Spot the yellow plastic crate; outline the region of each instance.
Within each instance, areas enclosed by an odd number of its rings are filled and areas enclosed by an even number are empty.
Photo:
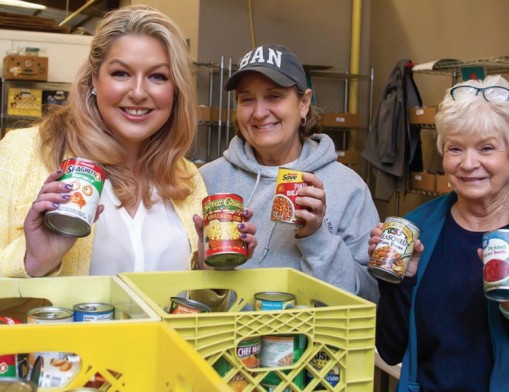
[[[262,381],[269,372],[274,372],[282,381],[274,391],[312,391],[320,385],[323,390],[357,392],[373,391],[375,344],[375,305],[369,302],[293,269],[286,268],[221,271],[156,272],[152,273],[123,273],[118,275],[167,322],[213,366],[221,357],[232,364],[232,369],[223,376],[229,382],[238,372],[250,383],[244,391],[264,391]],[[233,352],[240,342],[247,338],[266,335],[289,335],[305,334],[309,343],[302,357],[293,365],[284,367],[247,369]],[[236,292],[236,299],[228,312],[191,314],[167,314],[163,308],[169,304],[171,297],[193,289],[230,289]],[[254,309],[254,293],[266,291],[280,291],[295,294],[298,305],[306,305],[310,308],[277,311],[239,311],[248,303]],[[321,351],[327,353],[328,359],[318,374],[310,362]],[[340,367],[340,381],[334,388],[325,379],[327,372],[334,367]],[[302,390],[296,383],[296,377],[303,371],[310,371],[314,376]],[[314,307],[319,303],[328,306]]]
[[[48,299],[55,306],[70,308],[79,303],[90,302],[103,302],[112,304],[115,308],[115,319],[127,322],[152,321],[160,321],[161,317],[142,300],[118,277],[106,276],[82,276],[78,277],[51,277],[26,279],[22,278],[0,278],[0,298],[23,298],[32,297]]]
[[[137,323],[88,323],[0,325],[0,355],[16,352],[73,352],[79,355],[81,360],[81,369],[71,383],[62,388],[39,388],[40,391],[66,391],[70,389],[82,387],[97,373],[102,374],[110,385],[108,392],[186,392],[193,391],[214,392],[231,390],[210,366],[173,330],[167,324],[160,322],[141,322]],[[116,372],[118,376],[113,376],[109,370]]]

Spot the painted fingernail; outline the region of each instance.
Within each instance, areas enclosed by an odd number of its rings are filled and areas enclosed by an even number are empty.
[[[59,169],[55,172],[58,174],[62,174],[63,172],[63,170],[61,169]]]
[[[240,237],[245,239],[246,237],[247,239],[247,234],[245,233],[241,233]]]
[[[244,229],[245,227],[244,223],[240,223],[239,225],[238,223],[238,228],[240,229]]]
[[[66,194],[62,196],[65,200],[69,200],[70,199],[70,195]]]
[[[65,188],[68,190],[72,190],[73,189],[73,185],[71,184],[65,184]]]
[[[60,203],[54,202],[53,205],[55,208],[59,208],[60,207]]]
[[[246,208],[243,212],[243,214],[244,216],[248,216],[249,212]]]

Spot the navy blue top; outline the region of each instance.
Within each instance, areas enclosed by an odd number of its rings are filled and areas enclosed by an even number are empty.
[[[440,391],[485,392],[489,390],[489,379],[493,363],[493,356],[488,323],[486,300],[483,291],[482,262],[477,254],[477,249],[482,247],[482,232],[471,232],[460,227],[454,220],[449,212],[416,296],[416,322],[418,341],[418,380],[423,391]]]

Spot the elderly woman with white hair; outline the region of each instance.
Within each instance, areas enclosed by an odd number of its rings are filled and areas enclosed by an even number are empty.
[[[390,364],[403,363],[398,391],[459,391],[464,392],[509,391],[509,378],[506,373],[509,366],[509,302],[498,302],[487,299],[483,291],[483,265],[479,257],[483,234],[498,229],[509,229],[509,82],[500,76],[489,76],[482,80],[471,80],[457,84],[447,91],[436,116],[437,146],[443,158],[443,167],[453,191],[420,206],[407,216],[421,231],[408,272],[401,285],[379,281],[380,301],[377,312],[377,347],[383,359]],[[380,239],[381,225],[372,231],[369,251],[373,251]]]

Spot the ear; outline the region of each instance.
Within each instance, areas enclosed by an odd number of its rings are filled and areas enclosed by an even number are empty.
[[[301,98],[301,118],[306,118],[308,112],[311,104],[312,96],[312,90],[310,89],[306,89],[302,97]]]

